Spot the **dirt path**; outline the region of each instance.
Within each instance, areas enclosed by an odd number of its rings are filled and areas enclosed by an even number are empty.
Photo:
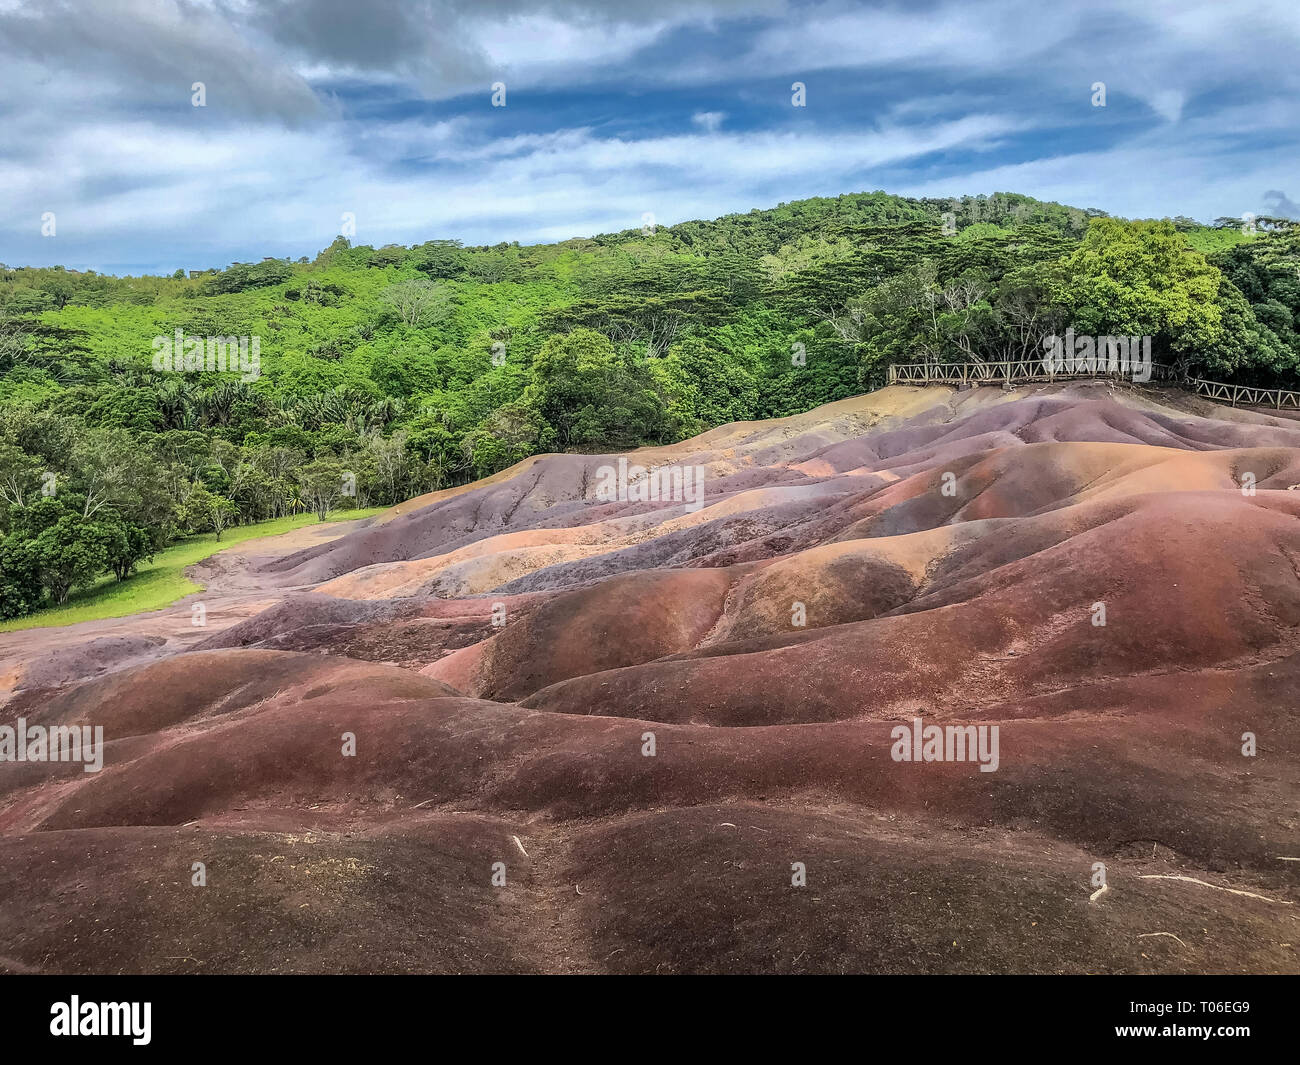
[[[259,582],[253,570],[256,564],[339,538],[361,526],[366,519],[308,526],[227,548],[185,569],[185,575],[205,588],[160,610],[114,618],[98,619],[65,626],[35,628],[0,634],[0,704],[21,690],[51,688],[85,677],[102,675],[182,650],[285,599],[302,588],[270,588]],[[196,606],[202,604],[202,624],[196,624]]]

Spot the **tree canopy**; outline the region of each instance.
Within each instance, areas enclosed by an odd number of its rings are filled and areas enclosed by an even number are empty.
[[[1044,337],[1060,332],[1151,336],[1156,359],[1180,362],[1194,373],[1256,384],[1294,386],[1300,348],[1300,234],[1284,219],[1202,226],[1189,219],[1129,221],[1011,193],[917,200],[873,192],[784,203],[774,208],[536,246],[469,246],[447,239],[372,248],[339,237],[310,262],[279,259],[141,277],[0,266],[0,614],[25,613],[104,573],[128,580],[133,567],[172,538],[305,510],[395,503],[421,492],[489,474],[546,450],[606,451],[676,441],[726,422],[791,414],[883,384],[890,361],[1037,358]],[[154,341],[198,344],[198,369],[162,373],[152,363]],[[215,344],[242,355],[241,372],[220,372],[203,360]]]

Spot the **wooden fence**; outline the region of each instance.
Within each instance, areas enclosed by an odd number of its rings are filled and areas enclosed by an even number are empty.
[[[1233,407],[1239,405],[1300,410],[1300,392],[1275,389],[1267,389],[1188,378],[1185,383],[1197,393],[1213,400],[1226,401]]]
[[[1019,382],[1041,382],[1052,383],[1077,379],[1093,379],[1132,380],[1132,372],[1098,368],[1093,370],[1055,371],[1045,366],[1043,359],[954,363],[909,363],[891,364],[888,368],[888,383],[907,385],[947,384],[952,385],[1012,385]],[[1234,406],[1238,405],[1300,410],[1300,392],[1231,384],[1189,377],[1170,365],[1151,363],[1151,380],[1186,388],[1202,396]]]

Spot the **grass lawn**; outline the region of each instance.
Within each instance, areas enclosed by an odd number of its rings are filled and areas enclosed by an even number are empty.
[[[220,551],[245,541],[279,534],[316,523],[313,512],[229,529],[219,543],[211,533],[191,537],[167,547],[150,562],[141,563],[136,572],[124,582],[119,582],[110,574],[94,586],[74,592],[64,605],[45,609],[24,617],[0,622],[0,632],[68,625],[84,621],[125,616],[160,609],[203,588],[184,575],[184,569]],[[355,520],[380,513],[385,507],[339,512],[331,516],[331,521]]]

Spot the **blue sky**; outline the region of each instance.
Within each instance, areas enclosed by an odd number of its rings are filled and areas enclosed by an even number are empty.
[[[38,0],[0,0],[0,262],[131,273],[203,268],[269,256],[312,256],[338,234],[344,212],[356,216],[355,243],[546,241],[640,226],[646,211],[665,225],[811,196],[882,188],[898,194],[939,196],[1014,191],[1131,217],[1299,212],[1300,5],[1289,2],[1027,2],[1008,0],[891,4],[730,0],[716,2],[323,0]],[[207,106],[192,107],[192,83],[204,82]],[[795,81],[806,85],[806,107],[791,106]],[[506,85],[506,107],[490,103],[495,81]],[[1106,107],[1092,105],[1095,82],[1106,84]],[[55,235],[41,235],[45,213],[54,213]]]

